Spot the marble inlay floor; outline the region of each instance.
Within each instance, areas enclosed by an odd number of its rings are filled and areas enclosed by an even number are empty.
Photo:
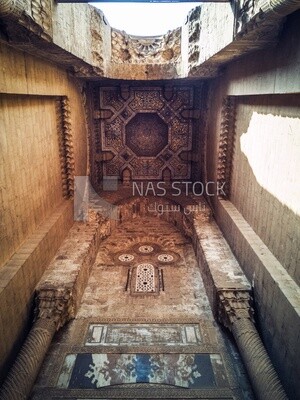
[[[213,317],[197,262],[190,242],[177,228],[165,221],[153,218],[140,218],[130,222],[125,222],[108,238],[100,246],[76,319],[72,321],[56,335],[38,378],[31,400],[64,399],[98,399],[129,398],[136,399],[149,398],[154,399],[167,398],[188,399],[233,399],[253,400],[239,356],[230,341],[219,328]],[[137,266],[144,263],[151,264],[155,270],[155,292],[135,293],[133,280]]]
[[[162,220],[158,224],[156,219],[140,218],[139,223],[135,221],[123,223],[119,229],[101,245],[78,313],[76,318],[90,318],[105,317],[123,320],[127,318],[132,319],[150,320],[157,319],[162,323],[166,320],[191,319],[197,320],[202,317],[208,320],[213,320],[212,315],[199,269],[196,261],[191,243],[172,225]],[[136,297],[131,296],[130,290],[125,291],[129,268],[138,266],[143,263],[150,263],[156,267],[163,269],[164,287],[164,292],[150,298],[143,294]],[[175,262],[170,264],[158,260],[159,254],[174,254]],[[118,256],[123,254],[134,255],[134,259],[129,262],[122,262]],[[152,247],[154,251],[140,252],[141,244],[148,249]]]

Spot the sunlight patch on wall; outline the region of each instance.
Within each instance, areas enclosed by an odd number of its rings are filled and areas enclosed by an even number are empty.
[[[276,116],[271,114],[261,114],[254,112],[251,118],[247,132],[242,134],[240,141],[241,150],[245,155],[259,184],[279,200],[283,204],[293,210],[296,214],[300,215],[300,180],[297,178],[300,171],[300,119],[296,118]]]

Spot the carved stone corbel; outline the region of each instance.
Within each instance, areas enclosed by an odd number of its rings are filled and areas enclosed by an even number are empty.
[[[52,42],[52,0],[2,0],[0,3],[0,17],[10,22],[10,27],[9,31],[11,36],[15,39],[24,42],[24,39],[19,36],[26,36],[26,40],[30,40],[30,35],[32,34],[40,37],[49,42]]]
[[[2,0],[0,4],[0,16],[5,18],[9,18],[16,19],[20,18],[23,12],[28,8],[27,5],[27,1],[25,0]]]

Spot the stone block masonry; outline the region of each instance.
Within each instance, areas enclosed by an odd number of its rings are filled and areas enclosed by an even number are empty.
[[[8,262],[2,267],[0,275],[0,335],[1,339],[0,356],[0,371],[2,379],[18,350],[27,333],[31,316],[34,289],[43,274],[45,266],[49,263],[68,231],[73,222],[73,208],[70,201],[66,201],[61,207],[59,207],[45,223],[39,226],[35,233],[28,237],[23,244]]]
[[[73,205],[63,197],[59,142],[59,136],[57,130],[57,114],[54,101],[59,97],[68,98],[71,111],[68,122],[72,130],[74,142],[74,166],[76,175],[86,175],[87,161],[87,142],[86,127],[82,116],[84,112],[80,93],[73,79],[65,71],[50,63],[16,50],[11,47],[1,43],[0,48],[1,65],[0,76],[0,105],[1,143],[0,166],[1,196],[0,204],[1,212],[0,241],[0,335],[1,339],[0,354],[0,375],[2,380],[8,369],[28,331],[32,316],[34,290],[48,264],[73,224]]]
[[[28,397],[42,362],[56,330],[63,326],[70,319],[74,318],[89,277],[90,269],[96,257],[100,241],[110,234],[110,222],[93,213],[90,218],[88,223],[75,223],[69,232],[67,238],[60,247],[54,259],[49,265],[36,289],[36,298],[35,321],[31,330],[17,358],[4,383],[0,393],[0,397],[4,399],[22,399]]]

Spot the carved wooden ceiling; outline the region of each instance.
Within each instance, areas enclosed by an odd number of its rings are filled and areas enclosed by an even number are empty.
[[[103,176],[122,176],[124,169],[130,170],[132,180],[158,180],[163,179],[165,169],[172,179],[189,179],[191,175],[191,163],[186,154],[192,150],[192,136],[193,122],[191,116],[191,112],[193,108],[193,87],[185,86],[142,86],[115,86],[111,87],[98,87],[94,88],[93,105],[94,127],[91,150],[92,174],[96,175],[93,180],[100,181]]]

